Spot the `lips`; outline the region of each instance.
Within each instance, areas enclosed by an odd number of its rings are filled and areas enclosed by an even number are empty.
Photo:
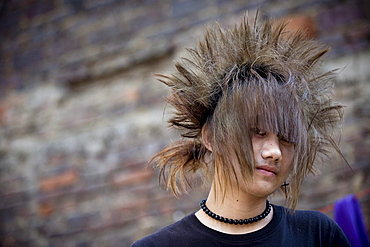
[[[256,167],[257,171],[261,173],[266,176],[273,177],[271,176],[275,176],[277,175],[277,171],[275,167],[266,165],[262,166],[258,166]]]

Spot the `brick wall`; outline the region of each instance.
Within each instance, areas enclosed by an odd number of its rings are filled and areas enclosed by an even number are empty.
[[[193,46],[202,35],[205,25],[216,20],[225,25],[230,25],[239,19],[246,10],[253,14],[259,6],[262,15],[293,19],[290,28],[306,28],[309,35],[333,46],[325,66],[329,68],[345,67],[336,83],[336,97],[347,105],[342,140],[343,153],[352,166],[353,172],[339,159],[332,160],[323,166],[321,175],[307,178],[298,208],[320,209],[331,216],[333,202],[346,194],[358,193],[369,229],[369,195],[369,161],[370,140],[369,136],[370,94],[369,81],[370,45],[369,4],[366,0],[318,1],[310,0],[268,1],[223,1],[140,0],[136,1],[98,0],[83,1],[67,0],[7,0],[0,3],[0,183],[0,243],[5,246],[128,246],[133,241],[150,233],[197,209],[199,200],[205,196],[206,191],[196,190],[189,195],[176,199],[168,192],[158,186],[158,172],[144,166],[147,160],[169,142],[177,138],[175,133],[165,127],[170,110],[162,98],[167,94],[165,87],[154,80],[153,73],[171,70],[172,60],[185,53],[183,47]],[[276,196],[273,201],[283,203],[282,197]]]

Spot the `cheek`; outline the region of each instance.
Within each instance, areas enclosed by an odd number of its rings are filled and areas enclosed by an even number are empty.
[[[252,137],[251,141],[251,145],[253,153],[254,158],[257,158],[259,154],[259,152],[261,148],[261,144],[260,144],[258,139],[254,137]]]
[[[294,149],[289,149],[285,151],[283,158],[284,158],[284,163],[286,164],[284,164],[286,168],[289,172],[293,170],[293,169],[294,153],[295,155]]]

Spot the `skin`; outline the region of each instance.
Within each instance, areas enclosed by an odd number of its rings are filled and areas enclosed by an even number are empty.
[[[294,145],[286,141],[281,137],[273,133],[256,130],[252,138],[252,143],[255,162],[255,167],[253,177],[251,181],[241,182],[238,187],[236,180],[229,187],[224,200],[218,200],[215,198],[222,198],[222,194],[217,190],[213,183],[206,203],[207,207],[213,212],[224,217],[232,219],[245,219],[253,217],[262,213],[265,209],[267,197],[276,191],[284,182],[292,170],[294,153]],[[260,221],[251,224],[243,225],[232,225],[223,223],[213,219],[207,215],[200,209],[195,215],[206,226],[220,232],[231,234],[243,234],[259,230],[268,224],[273,219],[273,209],[267,217]],[[205,141],[206,147],[211,151],[213,150],[209,143]],[[236,173],[241,174],[238,170],[239,165],[235,165]],[[237,181],[243,181],[240,175]]]

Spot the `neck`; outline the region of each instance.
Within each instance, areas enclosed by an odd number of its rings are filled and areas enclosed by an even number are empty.
[[[231,219],[246,219],[254,217],[262,213],[266,207],[266,197],[256,197],[240,190],[228,191],[226,192],[225,196],[217,191],[214,186],[212,186],[206,204],[209,209],[216,214]],[[221,232],[232,234],[240,234],[252,232],[260,229],[267,225],[271,221],[273,213],[273,209],[267,217],[257,222],[245,225],[233,225],[220,222],[210,217],[201,210],[196,213],[196,215],[201,222],[208,227]]]

